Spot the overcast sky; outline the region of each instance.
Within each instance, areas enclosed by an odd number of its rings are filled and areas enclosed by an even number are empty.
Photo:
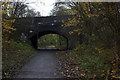
[[[75,1],[79,1],[79,2],[88,2],[88,1],[94,2],[95,1],[96,2],[96,1],[99,2],[100,1],[100,2],[119,2],[120,0],[25,0],[26,1],[26,3],[31,3],[29,4],[30,8],[35,9],[36,11],[39,11],[41,13],[41,16],[49,16],[50,13],[53,8],[55,6],[53,5],[56,1],[66,1],[66,2],[73,1],[75,2]],[[16,0],[2,0],[2,1],[16,1]],[[19,1],[24,1],[24,0],[19,0]],[[18,1],[18,0],[17,1]]]
[[[37,11],[39,11],[40,12],[42,16],[49,16],[50,13],[54,6],[53,4],[54,4],[56,0],[26,0],[26,3],[30,3],[29,6]]]

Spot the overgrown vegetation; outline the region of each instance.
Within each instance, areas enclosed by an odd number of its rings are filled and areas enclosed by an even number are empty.
[[[87,46],[84,44],[81,45],[75,49],[74,50],[59,52],[57,54],[60,61],[59,64],[61,64],[62,68],[60,69],[61,73],[62,74],[66,77],[76,78],[77,76],[77,78],[88,79],[92,78],[92,79],[96,78],[94,79],[111,79],[120,78],[119,72],[120,70],[118,67],[118,63],[115,55],[112,50],[107,49],[105,50],[99,48],[95,48],[93,47]]]
[[[79,43],[74,50],[72,50],[58,54],[58,58],[60,58],[60,63],[64,68],[60,71],[64,71],[65,68],[65,72],[61,72],[61,74],[63,74],[67,77],[73,77],[84,78],[88,79],[93,78],[91,79],[98,78],[108,79],[115,78],[120,78],[120,51],[120,37],[118,36],[120,31],[119,24],[119,16],[118,9],[120,4],[118,3],[112,3],[92,2],[94,3],[86,2],[85,3],[79,2],[71,2],[67,3],[57,3],[60,5],[64,5],[70,7],[73,12],[74,13],[72,13],[74,17],[67,20],[69,21],[64,23],[60,26],[65,26],[69,28],[70,27],[75,27],[69,32],[70,34],[77,33],[79,36],[79,38],[82,38],[82,44],[79,40],[78,43]]]
[[[12,41],[8,41],[10,42],[3,42],[3,47],[2,51],[3,49],[2,60],[3,70],[2,68],[3,74],[3,78],[10,78],[14,75],[18,73],[20,68],[25,64],[25,62],[32,58],[32,57],[36,55],[36,53],[37,53],[35,49],[32,48],[29,44],[18,42]]]
[[[9,2],[2,2],[2,77],[5,78],[12,78],[13,76],[13,75],[17,74],[19,70],[23,65],[26,61],[33,57],[36,53],[36,50],[31,47],[31,46],[26,43],[24,43],[20,42],[19,37],[18,35],[17,37],[18,39],[16,40],[14,39],[13,32],[17,31],[16,30],[15,26],[13,26],[13,24],[15,21],[15,19],[8,19],[11,17],[10,12],[12,10],[16,10],[12,8],[14,7],[11,7]]]

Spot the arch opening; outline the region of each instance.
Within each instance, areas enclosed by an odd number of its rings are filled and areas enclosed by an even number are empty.
[[[42,36],[45,36],[45,35],[52,34],[56,35],[56,36],[59,36],[59,39],[64,39],[60,41],[64,41],[65,44],[64,46],[61,44],[61,47],[58,48],[59,47],[51,48],[51,50],[66,50],[69,49],[69,46],[70,46],[69,36],[66,35],[67,35],[59,31],[59,32],[58,31],[43,31],[33,35],[33,36],[31,36],[30,41],[32,47],[33,46],[35,49],[39,49],[39,50],[42,49],[42,50],[47,50],[46,47],[43,48],[43,47],[41,47],[39,46],[40,43],[38,44],[38,39],[41,38]],[[40,41],[40,40],[39,40]],[[58,44],[58,43],[57,44]],[[59,43],[60,44],[60,43]],[[55,46],[55,45],[54,46]],[[63,47],[62,47],[63,46]],[[47,47],[48,48],[48,47]],[[50,50],[50,49],[49,50]]]
[[[67,49],[68,43],[68,42],[67,38],[64,37],[58,34],[50,33],[51,34],[46,34],[39,37],[37,40],[38,44],[37,42],[38,49],[48,49],[53,50],[51,49],[59,50],[63,50]]]

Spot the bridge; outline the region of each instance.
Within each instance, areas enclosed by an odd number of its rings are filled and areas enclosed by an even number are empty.
[[[49,34],[57,34],[63,36],[67,41],[67,45],[66,49],[72,49],[74,47],[76,40],[74,37],[77,35],[70,35],[69,33],[71,29],[72,31],[74,27],[72,27],[72,26],[68,28],[69,27],[61,26],[61,24],[62,24],[68,20],[68,18],[72,18],[74,16],[68,15],[66,16],[54,16],[40,17],[36,17],[22,18],[16,19],[15,25],[18,29],[19,30],[15,32],[19,32],[21,26],[23,27],[24,25],[24,28],[25,32],[24,30],[25,35],[27,35],[27,41],[30,42],[30,43],[33,47],[37,49],[38,47],[37,42],[38,44],[37,39],[44,35]],[[23,31],[22,29],[20,33],[22,33]],[[31,27],[32,25],[32,29]]]

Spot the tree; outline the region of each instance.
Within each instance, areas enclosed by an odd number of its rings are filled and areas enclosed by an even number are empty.
[[[51,12],[51,15],[56,16],[68,15],[72,15],[73,11],[69,8],[71,7],[67,7],[65,3],[61,2],[58,2],[54,4],[54,8]]]
[[[25,0],[20,1],[18,0],[16,1],[10,2],[10,4],[12,8],[13,9],[8,12],[10,12],[10,16],[13,17],[24,17],[25,14],[27,9],[28,9],[28,7],[25,3],[26,0],[24,1]]]
[[[10,17],[9,14],[9,10],[13,9],[10,7],[9,8],[9,3],[7,2],[8,3],[4,2],[2,4],[2,31],[3,39],[5,40],[9,40],[10,38],[10,34],[11,36],[12,32],[16,30],[13,25],[13,24],[15,21],[15,19],[6,19]]]
[[[41,17],[40,12],[35,12],[35,10],[33,9],[28,9],[26,12],[25,17],[40,17],[40,15]]]
[[[70,34],[75,33],[73,32],[77,32],[79,36],[81,34],[82,34],[86,37],[84,41],[84,42],[87,41],[89,45],[98,45],[105,49],[113,49],[114,47],[115,52],[117,55],[117,59],[119,59],[120,55],[120,46],[119,48],[120,42],[119,31],[120,29],[118,23],[118,13],[117,8],[119,3],[100,3],[102,2],[96,3],[92,3],[88,2],[84,3],[78,2],[72,2],[74,3],[69,3],[69,5],[73,11],[74,18],[70,19],[68,19],[68,22],[64,23],[65,24],[61,26],[65,26],[68,27],[73,26],[74,28],[75,29],[71,30]]]
[[[12,17],[31,17],[40,16],[40,12],[35,12],[35,10],[34,9],[30,9],[28,5],[27,4],[26,2],[25,4],[26,0],[21,0],[23,1],[16,0],[18,1],[10,2],[10,5],[12,9],[10,10],[9,11],[9,15]]]

